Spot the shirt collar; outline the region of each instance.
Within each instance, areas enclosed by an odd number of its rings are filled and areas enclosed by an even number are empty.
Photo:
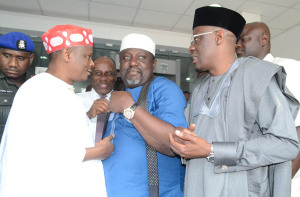
[[[0,79],[5,79],[6,81],[9,85],[13,85],[17,87],[18,87],[15,83],[7,78],[4,74],[0,72]]]
[[[5,78],[5,77],[2,73],[1,71],[0,73],[0,78]]]
[[[270,53],[266,55],[263,60],[267,61],[272,62],[272,61],[274,58],[271,53]]]
[[[95,100],[100,98],[100,96],[92,87],[91,93],[90,93],[92,98]],[[110,100],[111,93],[113,92],[113,90],[107,94],[105,95],[107,96],[106,99],[109,100]]]
[[[45,72],[40,74],[46,74],[53,78],[55,81],[56,84],[57,82],[57,85],[63,87],[67,89],[73,93],[75,94],[75,90],[74,86],[69,84],[62,80],[50,74],[50,73]]]

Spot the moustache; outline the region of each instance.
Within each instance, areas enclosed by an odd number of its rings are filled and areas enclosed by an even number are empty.
[[[129,75],[127,74],[132,71],[138,72],[142,74],[142,70],[139,68],[130,68],[126,70],[125,75]]]

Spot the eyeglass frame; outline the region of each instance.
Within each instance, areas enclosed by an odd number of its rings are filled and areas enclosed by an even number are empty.
[[[194,35],[191,36],[191,41],[192,39],[191,44],[191,45],[194,44],[195,40],[196,42],[195,38],[197,38],[201,36],[213,33],[220,31],[218,30],[213,30],[215,31],[206,32]]]

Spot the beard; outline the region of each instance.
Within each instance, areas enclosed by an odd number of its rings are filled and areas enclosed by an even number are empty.
[[[126,82],[129,86],[134,85],[138,85],[142,82],[143,76],[143,72],[138,68],[133,68],[126,70],[125,75],[125,80]],[[133,75],[132,76],[131,72],[137,72],[137,74]]]
[[[139,79],[134,79],[136,80],[131,79],[127,79],[126,77],[126,81],[128,85],[137,85],[142,81]]]

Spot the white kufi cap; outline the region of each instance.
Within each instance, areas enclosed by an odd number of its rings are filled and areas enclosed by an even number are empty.
[[[149,37],[145,35],[132,33],[125,36],[122,40],[121,46],[120,48],[120,52],[126,49],[132,48],[141,49],[145,50],[153,54],[154,57],[155,55],[155,44],[153,40]]]

